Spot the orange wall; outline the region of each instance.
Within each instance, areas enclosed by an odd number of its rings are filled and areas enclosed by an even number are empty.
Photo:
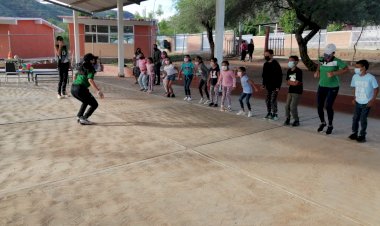
[[[81,58],[86,54],[85,43],[85,37],[84,33],[85,29],[84,28],[84,24],[80,24],[78,25],[79,29],[79,36],[80,50],[80,54]],[[68,24],[69,32],[70,54],[72,55],[69,57],[75,56],[75,52],[74,37],[74,28],[73,24]]]
[[[43,24],[36,24],[34,20],[26,21],[28,20],[19,20],[17,25],[9,25],[9,29],[11,34],[11,46],[13,55],[17,55],[21,58],[31,58],[50,57],[54,57],[54,33],[53,29],[47,25]]]
[[[140,48],[144,54],[146,58],[152,56],[152,52],[154,41],[152,41],[152,37],[156,37],[154,36],[154,32],[151,28],[151,26],[134,26],[134,36],[135,36],[134,40],[135,44],[134,45],[135,49]]]
[[[8,35],[9,25],[3,24],[1,24],[0,27],[0,58],[7,58],[9,50],[9,44]]]

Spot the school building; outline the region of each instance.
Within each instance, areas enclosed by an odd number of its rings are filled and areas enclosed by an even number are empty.
[[[59,33],[64,32],[64,30],[41,18],[26,18],[4,17],[0,17],[0,58],[8,58],[17,55],[21,58],[54,58],[55,54],[54,46],[55,40],[55,36]]]
[[[86,53],[90,52],[102,58],[118,58],[118,34],[117,19],[105,19],[86,17],[79,17],[78,19],[80,50],[80,55],[82,56]],[[133,57],[136,48],[141,48],[143,52],[146,56],[152,56],[152,45],[155,43],[157,30],[157,24],[156,20],[144,20],[124,19],[124,50],[125,58],[130,59]],[[74,51],[74,34],[73,17],[67,16],[63,16],[63,22],[68,24],[69,30],[70,48],[72,54]]]

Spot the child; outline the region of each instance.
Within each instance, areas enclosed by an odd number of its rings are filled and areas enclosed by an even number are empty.
[[[169,58],[166,58],[164,61],[164,74],[166,74],[167,84],[166,91],[167,89],[167,97],[171,97],[174,98],[175,96],[172,86],[173,82],[175,81],[176,75],[178,71],[175,66],[174,66]]]
[[[267,108],[267,114],[264,119],[269,119],[278,120],[277,107],[277,99],[278,93],[281,87],[282,81],[282,70],[280,65],[273,57],[273,50],[269,49],[264,52],[264,57],[266,61],[263,66],[262,79],[263,77],[263,84],[262,88],[267,90],[266,104]]]
[[[153,90],[153,88],[155,77],[155,70],[153,62],[153,58],[151,57],[150,56],[147,60],[147,65],[146,63],[147,69],[147,73],[149,77],[148,82],[148,91],[150,94]]]
[[[191,95],[190,87],[193,77],[195,70],[194,64],[191,61],[190,55],[185,55],[183,65],[182,63],[181,68],[178,75],[178,80],[181,74],[185,75],[184,76],[184,86],[186,98],[185,96],[184,100],[186,101],[190,101],[192,100]]]
[[[140,86],[140,91],[142,91],[146,92],[147,90],[147,67],[146,65],[147,61],[143,54],[141,52],[141,56],[139,62],[140,75],[138,79],[138,82]]]
[[[352,125],[352,133],[348,138],[352,140],[357,140],[357,142],[366,142],[367,119],[370,109],[374,106],[376,98],[379,92],[378,84],[374,76],[366,72],[370,66],[367,60],[361,60],[356,62],[355,69],[355,74],[352,79],[351,83],[351,87],[355,87],[355,99],[352,101],[355,106],[355,108]],[[361,125],[361,129],[358,137],[359,127],[359,120]]]
[[[231,70],[229,70],[229,62],[227,61],[223,61],[222,64],[222,70],[220,73],[218,84],[222,86],[222,90],[221,107],[220,111],[225,111],[225,101],[227,98],[227,102],[228,106],[227,109],[228,111],[232,111],[231,106],[231,94],[232,90],[236,88],[236,78],[234,72]]]
[[[210,88],[211,102],[209,105],[211,107],[218,107],[218,103],[219,93],[218,91],[219,87],[217,86],[218,80],[220,76],[220,71],[219,66],[217,62],[217,58],[212,58],[210,64],[211,67],[209,71],[209,76],[208,81],[207,83]]]
[[[199,90],[201,97],[201,98],[199,102],[201,105],[202,103],[207,104],[211,103],[208,90],[207,87],[208,74],[208,70],[206,66],[205,66],[201,57],[199,56],[195,57],[196,72],[197,77],[199,77]],[[204,101],[203,89],[204,89],[207,99],[208,100]]]
[[[91,86],[93,89],[97,91],[98,96],[102,99],[104,96],[100,89],[96,84],[94,80],[94,76],[96,72],[94,66],[93,66],[96,62],[94,54],[88,53],[83,58],[83,62],[80,67],[77,74],[74,76],[73,80],[74,80],[71,88],[71,92],[73,96],[77,99],[82,102],[82,104],[77,114],[77,121],[82,125],[89,125],[94,124],[88,120],[88,119],[98,107],[98,103],[95,98],[90,92],[88,88]],[[91,107],[86,111],[87,106]]]
[[[298,56],[290,56],[289,58],[287,75],[286,79],[289,86],[289,90],[287,96],[286,107],[285,105],[286,119],[283,125],[290,125],[290,116],[292,115],[294,121],[291,125],[295,127],[300,125],[299,120],[298,113],[298,109],[297,109],[300,96],[301,95],[303,91],[303,87],[302,72],[297,66],[299,60]]]
[[[166,58],[169,58],[167,53],[166,51],[162,51],[161,56],[161,65],[160,69],[162,81],[163,81],[163,86],[165,91],[165,95],[166,97],[168,93],[167,86],[168,82],[166,74],[164,71],[165,62]]]
[[[252,95],[253,91],[252,88],[256,91],[254,92],[258,92],[258,88],[256,84],[251,80],[249,79],[247,74],[246,73],[246,68],[244,67],[239,67],[238,70],[237,74],[241,81],[241,84],[243,91],[240,96],[239,100],[241,108],[241,110],[236,114],[239,115],[245,115],[245,113],[243,101],[245,98],[248,111],[248,117],[252,117],[253,115],[250,103],[250,99]]]
[[[132,60],[133,60],[133,74],[135,78],[135,84],[138,84],[138,78],[140,74],[139,64],[139,60],[141,56],[141,52],[142,53],[140,48],[137,48],[135,52],[135,54]]]

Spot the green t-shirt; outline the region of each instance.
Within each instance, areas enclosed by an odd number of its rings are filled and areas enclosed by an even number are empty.
[[[324,62],[324,61],[322,56],[319,60],[320,64],[320,76],[319,85],[323,87],[328,87],[330,88],[339,87],[340,83],[339,77],[334,75],[333,77],[329,78],[327,75],[328,72],[336,71],[344,68],[348,65],[340,59],[334,57],[333,61],[329,62]]]
[[[84,86],[88,88],[89,86],[90,88],[90,84],[88,80],[89,79],[94,79],[94,74],[92,73],[88,73],[87,75],[83,75],[78,73],[76,76],[76,78],[74,82],[73,83],[73,84],[78,85]]]

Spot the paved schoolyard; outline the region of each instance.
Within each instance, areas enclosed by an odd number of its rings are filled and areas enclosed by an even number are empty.
[[[76,123],[75,115],[80,103],[72,97],[60,100],[55,97],[55,83],[42,83],[37,87],[30,85],[0,85],[0,225],[380,225],[380,150],[380,120],[370,119],[367,143],[359,144],[348,140],[352,115],[337,112],[334,133],[329,136],[314,132],[319,124],[316,109],[300,107],[301,128],[282,127],[284,105],[280,104],[280,120],[275,122],[262,119],[266,112],[263,100],[253,100],[254,118],[248,118],[234,115],[237,111],[237,97],[233,98],[235,112],[227,113],[198,104],[199,95],[195,94],[193,103],[184,102],[182,88],[176,87],[178,97],[174,99],[163,97],[158,89],[151,95],[138,91],[131,78],[98,77],[97,81],[104,91],[106,98],[99,101],[99,108],[91,119],[98,124],[91,126],[81,126]]]

